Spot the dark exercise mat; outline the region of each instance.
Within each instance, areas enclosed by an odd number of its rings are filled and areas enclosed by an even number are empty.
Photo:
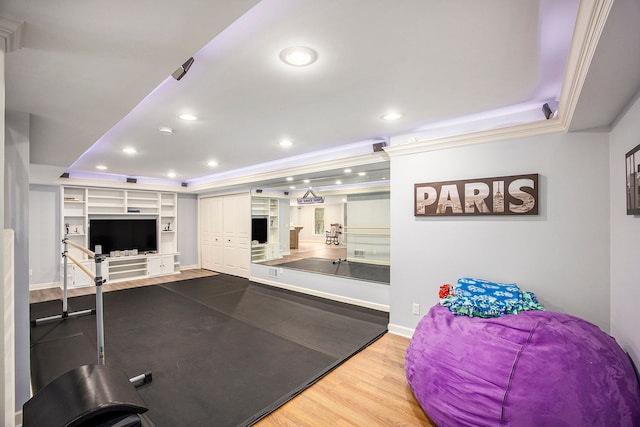
[[[153,382],[138,390],[149,408],[148,417],[157,427],[185,425],[194,426],[226,426],[249,425],[279,406],[386,331],[387,314],[354,307],[349,317],[349,306],[339,303],[331,304],[285,291],[269,289],[234,276],[221,275],[211,277],[104,293],[106,361],[108,365],[122,370],[130,377],[148,371],[153,372]],[[87,349],[92,349],[95,362],[95,348],[86,343],[95,343],[95,316],[85,316],[60,322],[65,325],[55,327],[48,324],[32,327],[32,362],[34,378],[51,378],[63,372],[58,354],[76,354],[86,358]],[[92,307],[95,296],[71,298],[68,306],[75,309]],[[52,308],[33,304],[32,318],[37,311]]]

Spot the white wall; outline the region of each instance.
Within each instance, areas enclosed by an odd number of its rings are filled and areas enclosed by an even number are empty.
[[[290,252],[290,203],[289,199],[279,199],[279,215],[278,219],[279,235],[279,246],[281,254],[289,254]]]
[[[61,249],[60,242],[62,238],[60,234],[60,186],[31,185],[29,193],[29,263],[32,274],[29,279],[30,285],[39,285],[43,287],[50,287],[59,285],[60,277]]]
[[[637,305],[640,300],[640,277],[638,268],[640,232],[640,216],[631,216],[626,214],[625,171],[625,154],[640,143],[640,99],[636,101],[610,133],[610,181],[611,257],[611,333],[625,351],[629,352],[636,364],[640,364],[640,333],[637,328],[640,321],[640,312]]]
[[[384,265],[388,265],[390,261],[390,239],[389,235],[390,217],[390,192],[372,193],[355,194],[347,196],[346,219],[347,229],[346,227],[347,258],[354,261],[375,263]],[[356,257],[355,250],[365,255]],[[387,234],[387,236],[371,236],[374,234]],[[369,229],[364,227],[377,227]]]
[[[5,155],[4,170],[4,227],[15,231],[14,250],[14,271],[15,287],[14,291],[15,335],[15,348],[16,410],[22,409],[22,405],[30,397],[29,334],[29,115],[25,113],[6,112],[4,157]]]
[[[437,293],[440,285],[455,282],[459,277],[470,276],[505,282],[516,282],[525,290],[533,291],[549,310],[566,312],[585,319],[609,331],[609,208],[608,135],[603,133],[552,134],[551,135],[477,145],[391,158],[391,247],[391,328],[411,331],[429,308],[438,302]],[[539,191],[540,215],[527,217],[413,217],[414,184],[441,181],[525,174],[540,173]],[[420,303],[421,316],[411,315],[412,303]]]
[[[290,210],[290,217],[295,226],[301,226],[304,228],[300,231],[299,238],[300,241],[315,242],[325,242],[325,231],[329,230],[332,223],[344,224],[344,211],[343,207],[342,196],[327,196],[324,204],[304,205],[296,206],[294,200]],[[314,235],[314,210],[317,208],[324,208],[324,221],[325,229],[321,235]]]
[[[197,236],[198,214],[198,201],[196,195],[178,194],[178,214],[177,243],[179,255],[178,259],[182,268],[187,267],[193,267],[198,265],[198,240]]]

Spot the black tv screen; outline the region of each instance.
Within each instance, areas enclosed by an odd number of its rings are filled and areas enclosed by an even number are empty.
[[[107,255],[112,251],[137,249],[139,253],[157,251],[157,224],[156,219],[91,219],[89,223],[89,247],[91,251],[95,250],[95,245],[102,245],[102,253]]]
[[[267,243],[267,218],[252,218],[252,241],[257,241],[260,243]]]

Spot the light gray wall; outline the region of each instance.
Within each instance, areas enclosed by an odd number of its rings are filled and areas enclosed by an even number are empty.
[[[29,358],[29,115],[25,113],[6,112],[5,140],[4,185],[4,227],[15,230],[15,238],[14,247],[15,251],[14,270],[15,285],[14,292],[15,332],[16,396],[15,394],[16,410],[19,410],[30,396],[29,380],[30,376]]]
[[[625,351],[629,352],[636,364],[640,364],[640,334],[637,327],[640,322],[640,312],[637,305],[640,300],[640,277],[638,270],[640,227],[640,216],[631,216],[626,214],[626,199],[625,154],[640,143],[640,100],[636,99],[633,105],[610,133],[610,205],[611,227],[611,332]]]
[[[391,326],[414,329],[422,315],[437,302],[439,285],[453,283],[463,276],[477,277],[502,282],[516,282],[522,289],[533,291],[549,310],[566,312],[585,319],[609,331],[609,164],[608,135],[604,133],[578,133],[574,134],[556,134],[490,143],[404,156],[391,156],[391,229]],[[528,217],[413,217],[414,184],[420,183],[525,174],[540,173],[539,191],[540,215]],[[421,315],[412,315],[412,303],[420,303]]]
[[[29,283],[46,285],[59,284],[60,278],[61,249],[60,220],[60,186],[31,185],[29,193],[29,262],[32,273]]]
[[[189,266],[198,266],[198,201],[196,195],[186,194],[178,194],[178,226],[177,235],[178,243],[179,261],[182,267]]]

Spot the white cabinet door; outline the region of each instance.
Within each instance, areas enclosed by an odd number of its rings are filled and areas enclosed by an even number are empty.
[[[175,260],[174,255],[162,255],[161,258],[161,272],[162,274],[166,274],[173,273],[175,270]]]
[[[149,256],[147,259],[147,275],[152,276],[173,273],[175,269],[174,255],[159,255],[157,256]]]
[[[251,257],[250,238],[251,231],[250,229],[251,205],[250,194],[243,195],[225,196],[223,201],[224,211],[223,219],[224,229],[223,235],[224,241],[224,269],[227,273],[243,277],[249,277],[249,273]]]
[[[68,269],[70,269],[71,277],[71,286],[76,287],[81,287],[92,286],[95,284],[94,279],[89,276],[79,267],[75,265],[69,261]],[[93,261],[85,263],[81,263],[91,271],[95,273],[95,265]]]
[[[222,197],[211,198],[204,198],[200,200],[200,219],[199,223],[200,227],[200,242],[201,260],[202,268],[216,271],[220,271],[223,264],[223,236]]]
[[[150,276],[158,275],[162,274],[162,257],[160,256],[155,256],[151,257],[151,256],[147,258],[147,274]]]
[[[249,277],[250,258],[250,231],[251,203],[249,194],[206,198],[200,200],[199,224],[200,228],[200,252],[202,268],[244,277]]]

